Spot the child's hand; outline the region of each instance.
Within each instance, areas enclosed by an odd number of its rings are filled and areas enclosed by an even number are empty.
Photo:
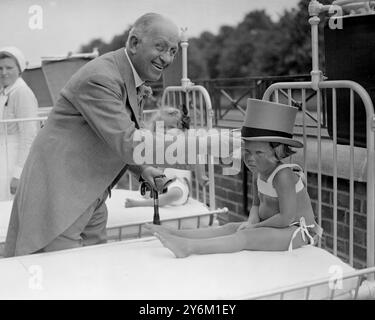
[[[248,220],[244,222],[238,227],[237,231],[238,229],[238,231],[241,230],[246,229],[253,228],[253,224],[249,222],[251,221]]]
[[[248,221],[244,221],[246,222],[241,223],[237,230],[237,231],[241,230],[246,229],[248,225]]]
[[[124,206],[127,208],[135,207],[135,203],[134,199],[126,198],[125,201]]]
[[[252,206],[251,210],[250,210],[248,222],[250,224],[256,224],[260,222],[259,213],[259,206]]]

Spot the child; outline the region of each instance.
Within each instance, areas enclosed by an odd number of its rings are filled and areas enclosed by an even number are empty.
[[[280,161],[294,153],[289,147],[303,147],[302,143],[292,139],[292,132],[297,111],[294,107],[252,99],[248,99],[248,105],[245,120],[241,132],[244,141],[243,154],[243,160],[246,166],[257,174],[254,186],[254,198],[248,221],[244,223],[229,223],[222,226],[191,230],[177,230],[160,226],[146,225],[160,240],[164,246],[168,248],[179,258],[195,254],[229,253],[244,250],[279,251],[290,250],[301,247],[302,245],[314,243],[313,235],[321,237],[322,229],[315,223],[311,202],[304,183],[302,170],[298,165],[290,164],[284,164]],[[292,168],[297,168],[298,172],[294,172]]]
[[[166,168],[163,173],[170,179],[175,179],[168,187],[167,193],[159,195],[159,206],[164,206],[169,205],[176,206],[185,204],[189,198],[190,190],[191,172],[188,170]],[[146,124],[146,128],[152,131],[155,131],[155,125],[157,121],[163,121],[164,129],[171,133],[171,129],[189,129],[189,119],[186,108],[183,106],[182,110],[174,107],[167,106],[159,109],[151,119]],[[140,200],[127,198],[125,201],[125,207],[129,208],[132,207],[154,206],[154,201],[150,197],[148,192],[143,199]]]

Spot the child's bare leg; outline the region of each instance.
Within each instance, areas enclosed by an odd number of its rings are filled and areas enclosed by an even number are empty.
[[[236,252],[244,250],[273,251],[284,251],[288,250],[292,235],[296,227],[279,229],[277,228],[254,228],[241,230],[233,234],[219,237],[200,239],[192,239],[179,237],[174,235],[161,232],[156,234],[164,246],[168,248],[179,258],[185,257],[194,254],[204,254],[225,253]],[[299,232],[293,242],[293,249],[297,248],[305,244]]]
[[[166,247],[172,251],[177,258],[183,258],[193,254],[206,254],[219,253],[236,252],[242,250],[240,245],[237,240],[238,240],[234,234],[220,237],[210,238],[193,239],[189,238],[181,237],[166,233],[155,233],[155,235],[162,243]]]
[[[171,234],[176,236],[189,238],[194,239],[201,239],[218,237],[232,234],[236,232],[241,223],[228,223],[222,226],[201,228],[195,229],[177,229],[161,225],[145,224],[145,228],[155,233],[156,232],[166,234]]]

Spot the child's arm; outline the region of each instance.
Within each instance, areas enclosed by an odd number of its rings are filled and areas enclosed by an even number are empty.
[[[252,179],[253,200],[251,209],[250,210],[248,220],[242,223],[239,228],[238,230],[243,229],[258,223],[260,221],[259,214],[259,210],[260,200],[258,194],[257,182],[257,178],[256,174],[253,174]]]
[[[177,187],[171,187],[170,189],[169,187],[167,193],[159,195],[158,200],[159,198],[159,206],[164,206],[170,204],[179,199],[183,196],[183,193],[181,189]],[[154,204],[154,199],[140,199],[142,200],[130,199],[129,198],[125,200],[125,207],[152,207]]]
[[[282,228],[287,227],[294,221],[296,216],[297,200],[295,188],[295,176],[293,172],[288,167],[279,171],[276,175],[274,179],[274,184],[276,191],[278,195],[280,213],[278,213],[268,219],[267,219],[252,226],[254,227],[269,227]]]
[[[253,201],[249,215],[249,219],[248,220],[249,224],[255,224],[259,222],[260,221],[259,214],[259,209],[260,201],[258,193],[257,182],[257,175],[253,173],[252,178]]]

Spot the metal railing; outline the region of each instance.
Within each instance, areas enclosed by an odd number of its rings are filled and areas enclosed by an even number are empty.
[[[354,140],[354,114],[355,110],[354,101],[354,93],[359,95],[366,109],[367,121],[366,129],[367,135],[367,167],[366,171],[367,191],[367,266],[371,267],[375,265],[375,245],[374,241],[375,237],[375,223],[374,192],[375,188],[374,159],[374,111],[372,102],[370,97],[366,90],[357,83],[350,81],[325,81],[320,83],[317,92],[318,97],[317,104],[317,118],[321,119],[321,89],[328,89],[332,90],[333,122],[333,140],[331,145],[333,157],[332,162],[333,170],[332,174],[333,178],[333,253],[337,256],[337,231],[338,191],[337,185],[338,175],[338,153],[336,115],[340,110],[336,102],[337,97],[336,92],[338,88],[350,90],[350,134],[349,157],[350,164],[349,175],[349,263],[353,266],[354,234],[353,236],[354,220],[354,159],[355,155]],[[306,119],[306,105],[305,101],[306,93],[306,89],[311,88],[312,82],[302,82],[300,83],[280,83],[272,85],[268,88],[264,95],[264,100],[271,100],[278,102],[278,93],[280,89],[287,90],[290,96],[289,105],[291,105],[291,95],[292,89],[297,89],[301,91],[302,100],[303,118]],[[316,152],[318,168],[318,205],[317,209],[318,223],[321,224],[322,218],[322,155],[321,122],[317,121],[317,148]],[[307,151],[308,140],[306,132],[306,127],[304,127],[302,137],[304,145],[303,156],[303,166],[305,171],[309,171],[308,164],[308,156]]]
[[[194,80],[194,83],[205,87],[209,94],[212,100],[214,115],[214,126],[227,127],[239,127],[242,123],[246,108],[246,102],[247,98],[254,98],[261,99],[265,91],[271,84],[282,81],[305,81],[309,79],[309,75],[296,75],[292,76],[272,76],[252,77],[232,78],[200,79]],[[309,99],[314,97],[314,91]]]

